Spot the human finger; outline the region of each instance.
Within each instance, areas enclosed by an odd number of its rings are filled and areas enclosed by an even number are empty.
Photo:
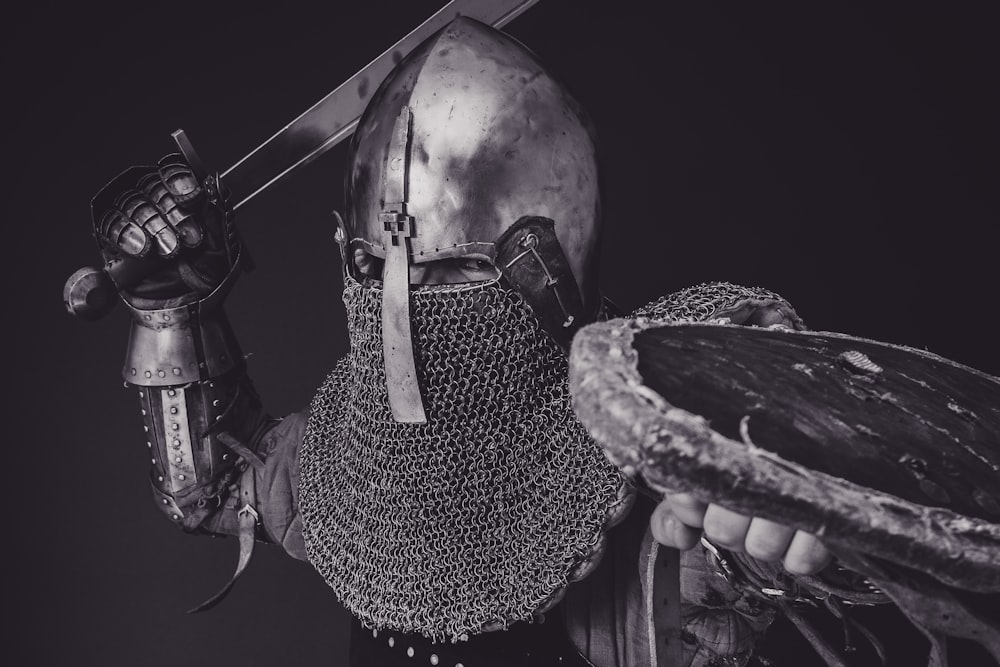
[[[691,494],[685,493],[676,493],[664,495],[664,502],[668,503],[673,514],[679,521],[688,526],[694,528],[701,528],[703,525],[703,520],[708,504],[699,500]]]
[[[792,538],[784,557],[783,564],[786,570],[793,574],[806,575],[813,574],[824,568],[832,559],[832,555],[819,539],[808,533],[801,531],[797,531]]]
[[[745,549],[747,554],[757,559],[769,562],[781,560],[786,553],[796,531],[794,528],[772,521],[755,516],[751,521],[744,540]]]
[[[716,544],[731,551],[744,551],[744,543],[752,518],[715,504],[709,504],[704,515],[703,531],[706,537]]]
[[[692,549],[699,541],[701,534],[701,529],[692,528],[680,522],[672,511],[670,505],[667,501],[663,501],[655,509],[650,520],[650,525],[653,536],[660,544],[682,550]]]

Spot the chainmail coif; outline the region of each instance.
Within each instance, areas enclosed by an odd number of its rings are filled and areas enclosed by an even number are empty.
[[[344,293],[352,351],[333,371],[315,397],[301,456],[300,502],[308,557],[348,609],[366,625],[451,640],[529,618],[555,600],[599,552],[608,523],[622,515],[626,483],[574,416],[571,407],[565,354],[539,326],[519,294],[494,282],[465,286],[423,287],[411,293],[411,315],[419,379],[428,420],[425,425],[393,422],[386,393],[381,334],[381,289],[347,278]]]

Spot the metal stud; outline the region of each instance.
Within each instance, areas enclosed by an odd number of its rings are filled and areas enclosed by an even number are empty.
[[[388,640],[388,646],[390,647],[394,647],[395,643],[394,637],[390,636]]]
[[[377,629],[374,629],[373,628],[372,633],[373,638],[377,638],[378,634]]]
[[[171,425],[171,429],[176,431],[180,429],[180,428],[179,424],[175,423],[172,423]]]
[[[172,441],[172,446],[175,448],[179,448],[182,444],[180,439],[176,438]]]
[[[158,377],[162,378],[165,377],[165,371],[161,370],[158,370],[157,373]]]
[[[181,375],[182,372],[180,368],[178,367],[176,367],[172,369],[173,374],[177,376]]]
[[[167,391],[168,395],[168,396],[172,397],[176,396],[176,390],[172,389],[171,389]]]
[[[174,460],[178,463],[182,462],[182,457],[178,455],[179,456],[176,456]]]
[[[430,659],[430,664],[433,665],[438,665],[439,661],[439,657],[435,654],[431,654]]]
[[[144,397],[144,393],[141,391],[139,391],[138,394],[140,398],[142,398]],[[134,375],[134,371],[133,369],[133,373]]]
[[[187,477],[183,474],[179,474],[178,477],[179,480],[184,481],[186,478]]]
[[[147,441],[146,443],[148,448],[151,448],[151,441]]]
[[[176,414],[178,413],[178,409],[176,406],[172,406],[170,409],[170,413],[172,414]]]
[[[406,652],[408,657],[412,658],[414,655],[414,650],[412,646],[408,647]]]
[[[228,454],[223,454],[222,456],[222,460],[224,461],[228,460],[229,456]],[[372,636],[376,636],[378,635],[374,635]]]
[[[169,505],[169,500],[165,498],[161,500],[164,505]]]
[[[164,480],[164,478],[162,476],[158,476],[157,478],[159,482],[163,482]]]
[[[143,425],[144,432],[149,432],[149,427],[147,425]]]
[[[152,375],[151,371],[148,370],[144,372],[144,376],[147,378],[151,378],[152,376]]]
[[[214,401],[213,399],[212,406],[214,407],[218,407],[220,403],[220,401],[219,399],[215,399]]]
[[[153,465],[156,465],[157,462],[155,458],[154,457],[151,461]]]
[[[141,409],[141,413],[144,417],[147,413],[145,409]]]
[[[179,520],[180,518],[180,516],[176,514],[173,514],[172,517],[175,520]]]

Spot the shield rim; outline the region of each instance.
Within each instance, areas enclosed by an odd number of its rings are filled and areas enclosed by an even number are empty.
[[[648,329],[681,325],[688,327],[737,326],[722,322],[654,321],[643,318],[623,318],[584,326],[573,340],[569,369],[570,387],[577,415],[615,464],[632,476],[639,475],[656,490],[688,491],[704,502],[715,502],[736,510],[779,522],[815,534],[831,547],[864,553],[924,572],[949,585],[978,592],[1000,592],[1000,525],[943,508],[929,507],[814,470],[757,447],[751,447],[718,434],[701,416],[676,407],[644,383],[638,371],[638,353],[632,344],[635,336]],[[822,336],[902,350],[970,372],[997,383],[1000,379],[929,352],[840,333],[780,329],[784,335]],[[785,489],[781,509],[774,509],[775,489]],[[714,462],[727,461],[725,471]],[[673,465],[683,469],[683,473],[669,470]]]

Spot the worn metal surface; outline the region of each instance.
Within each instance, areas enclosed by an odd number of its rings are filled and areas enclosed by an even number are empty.
[[[688,489],[704,499],[816,533],[833,546],[875,556],[929,574],[948,585],[980,592],[1000,592],[1000,379],[922,351],[836,334],[705,324],[669,324],[637,320],[616,320],[584,328],[573,342],[570,375],[576,413],[617,464],[641,473],[656,488]]]
[[[413,112],[407,210],[412,217],[411,262],[418,263],[451,257],[469,256],[494,261],[496,239],[523,216],[541,216],[555,220],[555,232],[588,304],[595,301],[593,264],[599,218],[598,178],[592,126],[580,106],[521,43],[479,22],[463,18],[453,22],[409,55],[379,88],[359,124],[351,145],[351,167],[348,175],[346,221],[352,249],[362,248],[378,257],[385,257],[384,232],[379,217],[394,121],[405,106]]]
[[[540,0],[453,0],[358,72],[222,174],[223,181],[233,194],[232,200],[236,209],[257,194],[298,168],[312,161],[351,135],[378,85],[407,54],[429,37],[459,16],[471,17],[498,28],[507,24]]]

